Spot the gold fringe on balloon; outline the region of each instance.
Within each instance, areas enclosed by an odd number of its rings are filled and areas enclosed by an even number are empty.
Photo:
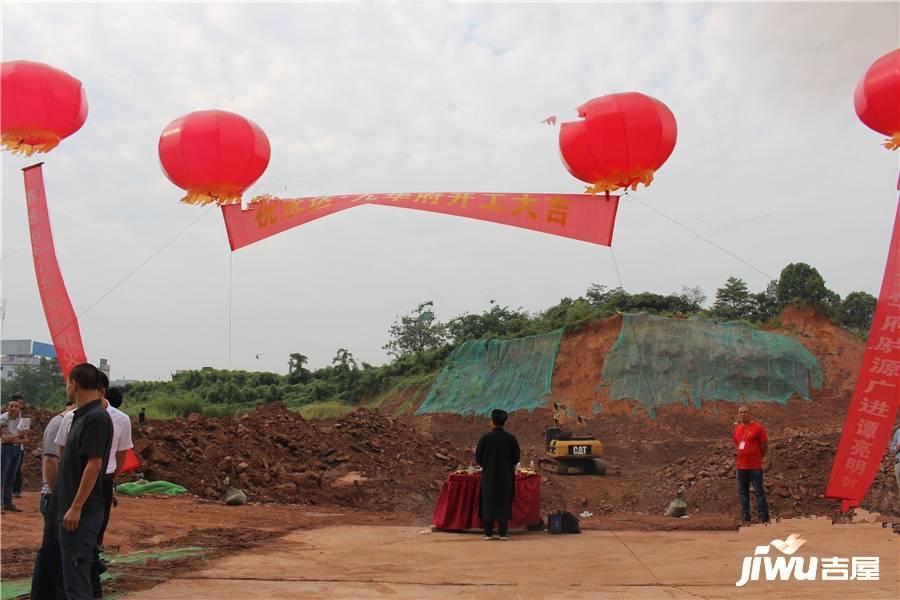
[[[635,192],[639,184],[643,184],[646,187],[652,183],[654,175],[654,170],[645,170],[634,173],[618,175],[603,179],[586,188],[585,193],[593,195],[611,192],[621,188],[630,189]]]
[[[57,146],[61,140],[57,135],[47,132],[13,132],[4,132],[0,138],[0,144],[7,150],[14,154],[20,154],[26,156],[30,156],[36,153],[44,153],[48,152]]]
[[[213,192],[205,191],[189,190],[187,195],[182,198],[181,202],[186,204],[204,206],[215,202],[219,206],[231,204],[240,204],[242,200],[242,193],[219,194],[215,196]]]
[[[890,150],[894,151],[900,148],[900,131],[893,133],[892,137],[887,139],[883,144],[884,147]]]

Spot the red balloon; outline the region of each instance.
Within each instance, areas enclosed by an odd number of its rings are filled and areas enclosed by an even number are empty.
[[[559,143],[563,163],[571,174],[592,185],[586,189],[590,193],[608,192],[621,188],[636,189],[639,182],[649,186],[653,179],[654,172],[662,166],[671,154],[676,143],[677,129],[674,116],[665,104],[649,96],[635,92],[602,96],[589,101],[577,109],[582,121],[563,123],[560,130]]]
[[[201,205],[213,202],[220,204],[240,203],[243,192],[264,173],[270,158],[270,146],[267,136],[259,126],[242,116],[230,112],[218,110],[196,111],[175,120],[165,127],[159,139],[158,150],[162,168],[170,181],[188,192],[181,202]]]
[[[884,143],[885,147],[895,151],[900,145],[900,48],[883,55],[871,65],[857,86],[854,95],[854,106],[857,114],[861,121],[870,128],[891,138]]]
[[[88,109],[86,94],[81,82],[67,73],[45,64],[28,61],[7,61],[0,66],[0,143],[14,153],[21,153],[29,156],[37,152],[48,152],[59,144],[61,140],[78,131],[86,120]]]

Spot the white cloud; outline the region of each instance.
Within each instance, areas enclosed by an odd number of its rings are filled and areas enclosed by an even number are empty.
[[[887,248],[897,161],[852,114],[852,90],[868,63],[897,45],[897,4],[523,4],[317,4],[3,4],[3,60],[24,58],[51,63],[84,80],[92,109],[85,127],[46,158],[45,172],[58,252],[75,307],[82,310],[202,211],[177,204],[182,193],[166,180],[158,165],[156,142],[165,123],[192,110],[215,107],[238,111],[262,125],[272,141],[272,163],[255,190],[290,195],[429,190],[580,191],[559,161],[555,130],[537,123],[550,114],[574,119],[574,108],[591,97],[622,90],[644,90],[669,104],[679,121],[679,145],[651,188],[637,195],[772,274],[792,260],[810,261],[839,293],[877,289]],[[387,329],[394,316],[430,296],[442,317],[484,308],[489,299],[534,310],[582,292],[591,282],[618,284],[608,250],[558,238],[445,216],[368,207],[340,213],[234,254],[232,367],[285,370],[287,353],[301,350],[316,365],[326,364],[337,347],[346,347],[368,362],[380,362]],[[162,377],[177,368],[226,365],[227,248],[220,216],[212,213],[84,316],[81,322],[89,356],[111,358],[115,376]],[[614,248],[627,288],[665,292],[700,284],[709,294],[731,274],[760,289],[766,279],[632,201],[622,203]],[[9,299],[4,337],[47,337],[29,252],[3,257],[3,296]],[[20,172],[27,160],[3,155],[3,252],[29,245]]]

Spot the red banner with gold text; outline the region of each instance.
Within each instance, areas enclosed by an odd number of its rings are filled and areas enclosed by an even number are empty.
[[[27,210],[35,271],[39,291],[49,329],[63,376],[67,379],[72,368],[86,360],[77,318],[70,301],[59,267],[55,252],[46,200],[41,164],[23,168],[26,193]]]
[[[256,197],[245,210],[239,205],[223,205],[222,210],[231,249],[235,250],[289,229],[346,209],[365,204],[397,207],[445,214],[482,220],[570,238],[607,246],[611,245],[619,197],[570,194],[490,193],[438,193],[365,194],[284,199],[267,196]]]
[[[872,483],[881,465],[885,450],[891,437],[900,398],[900,201],[898,204],[884,277],[862,364],[835,458],[825,495],[829,498],[842,500],[842,512],[859,505]]]

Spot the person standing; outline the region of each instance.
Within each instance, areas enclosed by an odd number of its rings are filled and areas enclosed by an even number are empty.
[[[21,498],[22,480],[22,467],[24,460],[24,445],[19,446],[21,452],[16,471],[12,485],[12,495],[16,498]],[[20,421],[19,432],[23,431],[22,420],[26,411],[27,404],[24,398],[21,394],[15,394],[12,398],[18,400],[20,411]]]
[[[733,431],[732,438],[736,448],[736,475],[742,514],[742,521],[746,524],[751,523],[751,517],[749,497],[749,488],[752,483],[755,492],[758,516],[761,523],[769,523],[769,514],[763,479],[763,464],[768,448],[768,436],[763,426],[752,419],[749,406],[744,405],[739,408],[738,415],[738,422]]]
[[[900,426],[896,430],[891,443],[891,449],[895,456],[895,464],[894,469],[895,477],[898,487],[898,494],[900,494]]]
[[[64,596],[62,585],[59,543],[56,530],[57,526],[52,492],[56,482],[59,466],[58,446],[54,442],[64,416],[74,408],[73,402],[69,400],[64,410],[49,421],[43,435],[42,464],[42,482],[40,502],[40,510],[44,518],[43,536],[41,546],[36,555],[31,588],[31,600],[54,600]]]
[[[117,386],[113,386],[107,390],[106,399],[115,409],[120,409],[123,402],[123,395],[122,388]]]
[[[13,485],[23,454],[23,446],[25,442],[25,432],[19,430],[21,415],[20,395],[15,394],[8,404],[6,413],[0,415],[0,468],[0,487],[2,487],[2,507],[3,511],[22,512],[12,502]]]
[[[100,558],[100,554],[106,529],[108,525],[111,510],[115,497],[115,478],[120,465],[124,465],[127,451],[133,447],[131,425],[128,415],[112,405],[106,397],[109,384],[108,376],[100,370],[98,394],[99,393],[101,404],[110,416],[113,426],[113,438],[105,473],[102,477],[101,488],[104,501],[104,511],[102,524],[98,535],[97,546],[94,556],[91,579],[94,597],[99,598],[103,596],[100,575],[107,570]],[[56,442],[59,447],[60,453],[64,452],[67,436],[73,422],[73,418],[67,415],[63,420],[56,438]]]
[[[143,427],[145,423],[145,409],[146,408],[142,407],[138,414],[139,424],[140,427]]]
[[[481,493],[479,515],[484,522],[484,540],[493,539],[493,523],[497,522],[501,540],[508,540],[508,523],[512,515],[512,505],[515,494],[515,469],[520,460],[520,448],[516,437],[503,429],[509,414],[499,409],[494,409],[491,414],[492,430],[481,437],[476,448],[476,461],[482,468]]]
[[[92,598],[91,573],[92,562],[103,517],[102,475],[106,470],[113,439],[112,419],[102,406],[99,394],[100,371],[88,362],[74,366],[69,375],[66,391],[67,397],[75,402],[71,425],[64,445],[67,450],[62,453],[59,470],[53,493],[56,513],[64,589],[68,600],[87,600]]]

